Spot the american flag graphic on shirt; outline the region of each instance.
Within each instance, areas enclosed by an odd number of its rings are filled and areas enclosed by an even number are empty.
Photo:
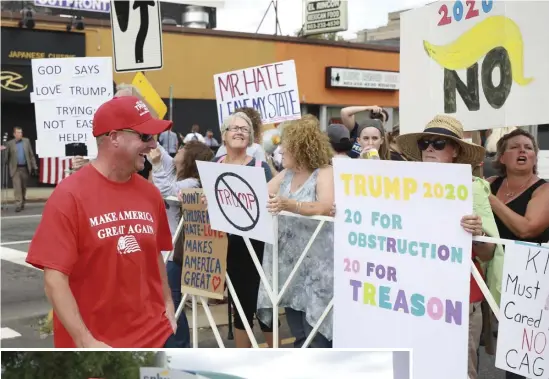
[[[121,236],[118,241],[117,247],[119,255],[120,254],[127,254],[141,251],[140,247],[137,242],[136,237],[132,235],[129,235],[125,236]]]

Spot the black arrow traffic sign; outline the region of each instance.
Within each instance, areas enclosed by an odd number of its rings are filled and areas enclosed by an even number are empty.
[[[135,1],[133,7],[134,10],[140,7],[140,26],[135,42],[135,59],[136,63],[143,63],[144,59],[143,56],[143,52],[145,40],[148,32],[149,26],[149,6],[153,7],[156,5],[155,1]]]

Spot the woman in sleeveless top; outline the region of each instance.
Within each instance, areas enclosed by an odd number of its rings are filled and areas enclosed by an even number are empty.
[[[253,320],[256,312],[257,298],[260,278],[244,240],[241,236],[228,234],[227,261],[227,271],[249,324],[253,329]],[[272,174],[266,162],[258,160],[247,154],[247,148],[254,143],[254,132],[250,118],[244,112],[237,112],[226,118],[221,127],[221,137],[226,149],[227,154],[213,159],[217,163],[264,167],[265,175],[267,181],[271,180]],[[236,311],[234,315],[235,339],[236,348],[251,348],[251,343],[245,330],[241,315]],[[251,239],[250,241],[260,263],[263,259],[264,242]],[[259,322],[262,331],[269,346],[272,346],[272,329],[263,323]]]
[[[494,166],[498,172],[498,176],[489,178],[492,193],[489,198],[501,238],[536,243],[544,243],[549,241],[549,183],[537,176],[537,160],[538,148],[533,136],[524,130],[517,129],[502,137],[498,142]],[[488,286],[497,286],[501,289],[501,278],[503,267],[503,257],[496,256],[491,264],[490,269],[494,276],[489,278]],[[525,377],[506,371],[506,379],[517,379]]]
[[[517,129],[502,137],[497,144],[497,151],[494,163],[499,175],[490,179],[493,196],[489,197],[500,231],[501,237],[516,240],[539,243],[549,242],[549,184],[537,176],[537,160],[538,148],[533,136],[522,129]]]
[[[270,212],[276,214],[282,211],[290,212],[305,216],[324,215],[330,214],[334,196],[332,169],[329,165],[332,154],[328,138],[313,121],[299,120],[286,125],[282,135],[283,169],[269,184],[269,193],[270,199],[267,206]],[[334,272],[333,251],[333,223],[327,221],[323,226],[281,299],[279,306],[285,308],[286,317],[291,333],[295,338],[294,347],[301,347],[333,297],[333,276]],[[280,217],[278,231],[278,293],[282,289],[296,263],[318,225],[319,221],[304,218],[290,217]],[[332,311],[330,311],[309,346],[315,348],[328,348],[332,346]],[[272,302],[261,283],[258,299],[258,317],[264,322],[272,326]],[[272,281],[272,271],[273,255],[272,245],[266,245],[263,263],[264,274]]]

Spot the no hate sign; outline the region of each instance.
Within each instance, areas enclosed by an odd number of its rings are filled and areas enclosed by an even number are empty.
[[[300,103],[295,64],[293,60],[281,62],[248,68],[220,74],[214,75],[214,83],[218,110],[219,124],[239,107],[252,107],[259,111],[264,124],[275,123],[301,118]]]

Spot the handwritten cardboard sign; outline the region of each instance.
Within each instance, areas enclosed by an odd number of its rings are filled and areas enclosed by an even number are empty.
[[[212,230],[206,205],[201,202],[202,189],[193,189],[182,191],[182,215],[184,222],[183,263],[181,292],[210,298],[223,299],[225,279],[227,251],[228,242],[226,233]]]
[[[113,90],[112,57],[87,57],[85,58],[49,58],[32,60],[33,90],[31,94],[31,100],[34,104],[36,117],[37,137],[36,144],[40,157],[63,157],[77,155],[85,155],[93,157],[97,155],[97,145],[92,133],[93,125],[93,117],[98,107],[113,97]],[[85,151],[75,150],[75,146],[85,146]]]
[[[545,379],[549,378],[549,317],[549,249],[531,244],[526,244],[517,241],[513,244],[507,244],[503,272],[502,291],[499,318],[499,329],[496,360],[496,367],[529,378],[536,378]]]
[[[221,125],[224,119],[240,107],[252,107],[260,112],[263,124],[276,123],[301,118],[300,102],[295,64],[293,60],[281,62],[248,68],[214,75],[214,83],[217,103],[219,123]]]

